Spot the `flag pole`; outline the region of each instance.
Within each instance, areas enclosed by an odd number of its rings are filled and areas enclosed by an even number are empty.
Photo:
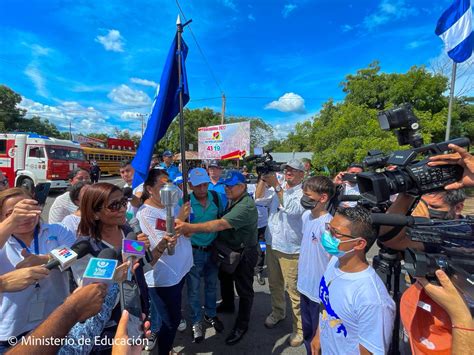
[[[182,168],[183,186],[183,200],[185,203],[188,199],[188,193],[187,188],[188,176],[186,160],[185,131],[184,133],[183,93],[184,87],[182,80],[182,38],[183,26],[181,22],[179,14],[178,15],[176,24],[177,26],[177,51],[178,69],[179,91],[179,117],[180,139],[181,161]]]
[[[449,101],[448,112],[447,126],[446,129],[445,141],[448,141],[450,138],[451,120],[452,112],[452,108],[454,97],[454,92],[456,76],[457,63],[453,60],[452,72]]]

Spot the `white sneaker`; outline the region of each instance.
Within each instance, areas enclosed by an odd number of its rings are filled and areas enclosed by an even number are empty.
[[[178,331],[182,332],[186,330],[187,326],[186,320],[185,319],[181,319],[181,320],[177,329]]]

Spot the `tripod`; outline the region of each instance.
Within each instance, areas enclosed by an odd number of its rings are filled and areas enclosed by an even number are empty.
[[[401,252],[390,249],[381,248],[378,255],[375,256],[373,260],[373,267],[378,271],[385,275],[385,284],[388,291],[391,294],[396,306],[396,312],[394,326],[392,334],[392,339],[388,353],[390,355],[399,355],[400,353],[399,345],[400,337],[400,286],[401,264]]]

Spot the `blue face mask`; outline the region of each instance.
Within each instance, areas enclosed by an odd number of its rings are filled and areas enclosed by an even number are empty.
[[[338,257],[338,258],[342,257],[348,253],[352,252],[355,249],[352,249],[346,252],[347,251],[342,251],[338,249],[339,245],[342,243],[350,242],[361,238],[356,238],[351,240],[345,241],[341,241],[337,238],[336,238],[328,231],[324,231],[322,234],[321,238],[321,242],[323,247],[326,251],[329,254]]]

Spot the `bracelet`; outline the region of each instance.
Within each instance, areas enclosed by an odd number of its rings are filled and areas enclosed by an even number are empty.
[[[469,328],[456,325],[452,325],[453,330],[454,329],[457,329],[469,331],[474,331],[474,328]]]

